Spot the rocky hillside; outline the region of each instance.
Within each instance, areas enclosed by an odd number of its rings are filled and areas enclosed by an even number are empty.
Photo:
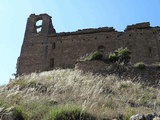
[[[105,120],[118,119],[125,120],[130,119],[131,116],[136,114],[141,115],[146,115],[150,113],[160,114],[160,87],[155,87],[147,86],[142,83],[134,82],[130,79],[124,79],[119,77],[115,75],[109,75],[105,76],[94,74],[88,72],[84,73],[80,70],[76,69],[59,69],[51,71],[39,73],[34,73],[11,80],[9,84],[0,87],[0,116],[1,120],[54,120],[52,119],[59,120]]]

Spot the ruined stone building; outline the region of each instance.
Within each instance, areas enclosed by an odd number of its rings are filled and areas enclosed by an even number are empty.
[[[95,29],[89,29],[79,30],[75,32],[69,32],[57,33],[52,24],[52,21],[50,16],[46,14],[34,15],[36,14],[31,14],[27,22],[26,29],[20,55],[18,59],[17,66],[17,75],[27,74],[32,72],[39,71],[44,71],[53,69],[58,68],[73,68],[77,61],[80,57],[92,52],[98,51],[102,51],[106,54],[115,50],[121,47],[126,47],[132,51],[132,55],[131,62],[133,63],[142,61],[148,63],[160,62],[160,27],[151,27],[149,22],[127,26],[124,32],[117,32],[114,28],[110,27],[106,27]],[[40,20],[42,20],[42,25],[36,27],[36,23]],[[36,32],[38,28],[42,28],[40,32]]]

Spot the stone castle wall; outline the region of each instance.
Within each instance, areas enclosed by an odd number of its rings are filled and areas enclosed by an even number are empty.
[[[89,29],[79,30],[75,32],[70,32],[56,33],[56,32],[52,24],[52,21],[50,16],[46,14],[42,14],[38,15],[33,14],[28,18],[23,44],[21,50],[20,56],[17,63],[17,75],[27,74],[32,72],[49,70],[57,68],[73,68],[79,58],[89,53],[94,52],[98,50],[103,52],[103,54],[107,54],[121,47],[125,47],[129,48],[132,52],[132,57],[131,62],[135,63],[136,62],[142,61],[146,63],[160,62],[160,27],[151,27],[149,23],[141,23],[133,25],[127,27],[124,32],[119,32],[115,30],[115,29],[111,27],[107,27],[95,29]],[[41,26],[36,26],[36,22],[40,20],[43,21]],[[41,32],[37,32],[37,28],[41,28]]]

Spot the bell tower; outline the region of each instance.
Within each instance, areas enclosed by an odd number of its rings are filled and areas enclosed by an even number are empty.
[[[28,19],[26,27],[25,35],[24,38],[26,38],[30,36],[32,36],[36,34],[43,35],[47,35],[56,33],[55,29],[53,27],[52,23],[51,16],[50,16],[46,14],[34,15],[36,14],[31,14],[29,18]],[[39,25],[35,24],[38,22],[41,21],[41,24]],[[37,30],[40,29],[40,31]]]
[[[50,16],[46,14],[34,15],[36,14],[31,14],[28,19],[26,26],[25,34],[24,35],[24,40],[21,49],[20,57],[18,58],[17,65],[17,75],[20,75],[37,71],[43,71],[47,69],[49,65],[48,64],[50,63],[45,62],[47,64],[44,64],[44,60],[49,62],[48,54],[49,48],[52,45],[49,45],[53,43],[49,42],[48,37],[50,35],[56,34],[56,32],[52,24],[52,21]],[[51,65],[53,66],[53,59]],[[39,23],[40,21],[40,24],[36,24]]]

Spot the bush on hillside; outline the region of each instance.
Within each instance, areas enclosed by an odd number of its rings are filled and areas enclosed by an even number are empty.
[[[114,51],[114,52],[109,54],[108,56],[107,54],[107,58],[104,58],[101,52],[97,51],[86,55],[80,58],[80,61],[87,61],[96,60],[100,60],[104,59],[102,60],[112,62],[116,62],[118,61],[119,63],[123,63],[125,64],[129,62],[131,58],[131,51],[127,48],[119,48],[119,49]]]
[[[80,61],[86,61],[97,60],[101,60],[103,56],[102,53],[101,53],[97,51],[92,53],[91,53],[84,56],[80,58]]]
[[[134,64],[134,67],[142,70],[146,68],[146,66],[143,62],[139,62],[139,63]]]
[[[108,57],[108,58],[110,62],[115,62],[119,60],[118,56],[114,53],[110,53]]]
[[[121,62],[128,63],[130,61],[131,57],[131,51],[127,48],[120,48],[116,51],[119,59],[120,64]]]
[[[101,53],[97,51],[95,52],[91,55],[91,57],[92,55],[91,60],[101,60],[103,56],[102,53]]]
[[[109,57],[109,61],[113,62],[117,62],[118,61],[120,63],[124,63],[125,64],[129,62],[131,58],[131,51],[127,48],[119,48],[119,49],[114,51],[114,53],[110,53],[108,59]]]

